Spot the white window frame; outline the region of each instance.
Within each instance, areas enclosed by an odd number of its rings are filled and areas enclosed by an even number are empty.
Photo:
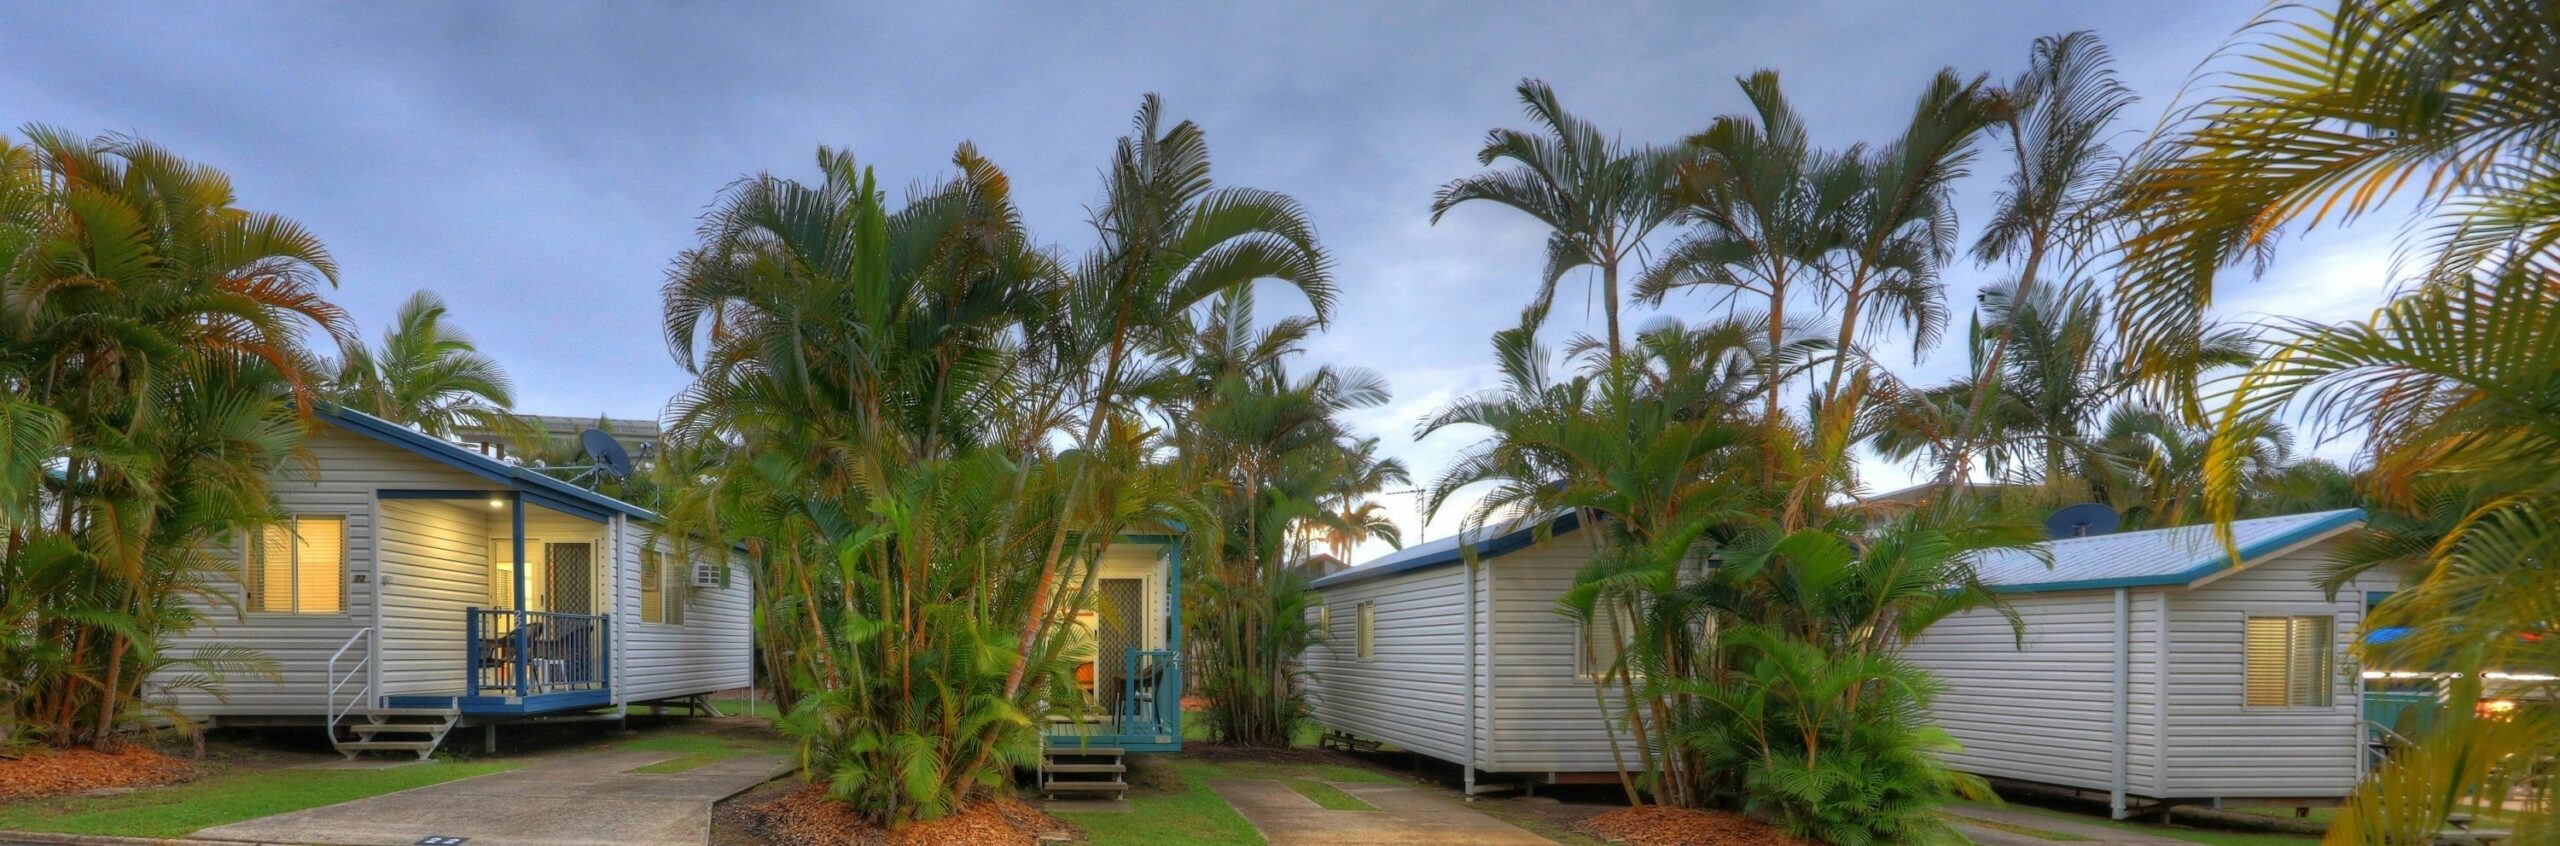
[[[1329,638],[1331,623],[1330,606],[1320,603],[1315,606],[1313,633],[1314,640],[1325,640]]]
[[[2244,616],[2241,629],[2243,666],[2241,699],[2244,709],[2255,711],[2288,711],[2325,710],[2335,707],[2338,663],[2337,616],[2333,613],[2251,613]],[[2285,651],[2281,673],[2285,701],[2279,704],[2250,701],[2251,677],[2259,665],[2250,648],[2251,629],[2263,620],[2285,623]],[[2312,625],[2315,621],[2326,625],[2325,637],[2310,655],[2308,667],[2296,662],[2307,656],[2296,648],[2296,627]],[[2310,701],[2298,700],[2295,693],[2310,692]]]
[[[688,562],[683,562],[654,548],[643,548],[640,557],[640,583],[636,586],[640,608],[639,623],[643,625],[681,628],[686,626],[686,611],[690,592],[691,568]],[[655,573],[659,585],[657,606],[660,616],[655,620],[649,619],[650,597],[647,587],[651,572]]]
[[[1374,601],[1361,601],[1355,608],[1355,655],[1357,660],[1364,662],[1372,662],[1376,660],[1376,614]]]
[[[268,597],[262,585],[264,562],[261,558],[261,540],[270,526],[261,526],[249,532],[241,551],[241,575],[244,580],[244,613],[285,617],[349,617],[353,615],[351,591],[348,586],[355,568],[351,553],[353,547],[351,514],[342,512],[296,512],[286,516],[276,524],[285,528],[288,541],[288,594],[293,598],[288,609],[276,610],[259,607],[259,600]],[[330,611],[306,611],[301,609],[301,585],[304,573],[299,558],[300,522],[306,519],[336,521],[339,526],[338,546],[339,570],[336,580],[337,609]]]
[[[1618,634],[1633,636],[1635,621],[1625,619],[1628,611],[1612,600],[1603,599],[1595,604],[1594,612],[1589,619],[1575,622],[1574,658],[1576,677],[1584,681],[1617,677],[1615,672],[1602,672],[1602,667],[1592,665],[1598,660],[1589,648],[1600,627],[1614,621],[1625,627]],[[1646,674],[1640,669],[1629,665],[1627,671],[1629,679],[1642,679]],[[1620,649],[1613,643],[1612,649]],[[1614,654],[1611,663],[1616,663]]]

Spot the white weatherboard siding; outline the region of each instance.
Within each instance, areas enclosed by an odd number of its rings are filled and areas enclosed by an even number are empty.
[[[2328,543],[2278,556],[2175,595],[2171,602],[2168,792],[2175,797],[2331,797],[2347,793],[2359,777],[2359,675],[2346,649],[2362,621],[2365,589],[2387,590],[2388,578],[2372,577],[2329,600],[2312,582],[2325,572]],[[2334,617],[2337,676],[2332,682],[2333,704],[2324,708],[2254,708],[2243,706],[2245,617],[2323,614]]]
[[[1310,706],[1318,723],[1448,761],[1466,761],[1466,570],[1465,566],[1446,566],[1356,581],[1318,589],[1324,605],[1331,609],[1331,627],[1304,654]],[[1361,661],[1356,650],[1357,607],[1364,602],[1375,602],[1374,659]]]
[[[178,659],[211,645],[254,649],[273,662],[282,680],[274,681],[236,672],[225,679],[227,698],[196,690],[171,691],[171,698],[183,712],[197,716],[323,714],[327,659],[360,629],[373,623],[376,564],[375,490],[389,488],[439,488],[483,490],[493,486],[489,482],[420,458],[409,451],[324,425],[304,445],[314,460],[308,469],[297,464],[272,484],[283,513],[345,516],[347,577],[366,576],[366,583],[346,586],[346,614],[288,614],[245,611],[240,573],[245,548],[235,543],[216,550],[212,557],[223,571],[208,578],[218,598],[189,597],[204,618],[195,628],[171,637],[166,658]],[[156,684],[194,672],[180,666],[155,674]],[[351,649],[340,670],[345,670],[361,653]],[[363,686],[361,679],[341,690],[342,696]]]
[[[690,568],[680,568],[670,575],[665,587],[684,596],[684,622],[680,625],[639,621],[641,549],[652,544],[662,556],[674,556],[675,543],[644,524],[628,520],[620,534],[625,552],[617,557],[628,574],[620,583],[621,661],[614,674],[624,702],[640,702],[728,690],[750,684],[753,640],[750,625],[751,593],[748,568],[739,565],[725,568],[725,583],[719,587],[691,588]]]
[[[1903,658],[1935,675],[1942,687],[1929,709],[1934,719],[1964,747],[1947,758],[1957,768],[1977,774],[2103,791],[2112,789],[2117,634],[2115,590],[2014,594],[2004,598],[2025,628],[2023,646],[2010,619],[1994,608],[1973,608],[1941,620],[1906,648]],[[2134,650],[2128,682],[2128,791],[2148,796],[2155,786],[2153,712],[2156,706],[2150,649],[2157,623],[2156,589],[2134,589],[2130,598]]]
[[[1558,612],[1557,599],[1570,588],[1589,557],[1582,534],[1572,533],[1486,561],[1495,593],[1490,699],[1493,711],[1487,770],[1497,772],[1615,772],[1616,766],[1610,750],[1610,722],[1619,701],[1614,682],[1609,685],[1607,712],[1595,698],[1594,684],[1578,675],[1579,624]],[[1619,742],[1630,741],[1621,730]]]

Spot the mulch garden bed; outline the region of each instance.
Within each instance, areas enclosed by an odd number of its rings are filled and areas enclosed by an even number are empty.
[[[193,776],[191,765],[143,746],[127,746],[116,751],[104,752],[83,748],[34,751],[19,757],[0,759],[0,801],[80,793],[99,789],[153,786],[181,782]]]
[[[1811,841],[1786,835],[1766,823],[1738,814],[1724,811],[1696,810],[1650,805],[1613,810],[1581,821],[1576,827],[1586,833],[1608,840],[1619,840],[1632,846],[1819,846]]]
[[[737,808],[746,826],[769,842],[781,846],[1022,846],[1037,846],[1044,836],[1073,839],[1081,836],[1077,829],[1022,802],[1010,799],[982,803],[959,816],[913,824],[895,832],[887,832],[858,818],[845,803],[827,800],[819,788],[812,786],[789,791],[771,799]]]

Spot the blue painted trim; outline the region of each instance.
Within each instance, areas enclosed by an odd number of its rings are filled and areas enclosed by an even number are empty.
[[[2365,595],[2366,607],[2369,609],[2382,603],[2395,593],[2395,591],[2367,591]]]
[[[1996,586],[1990,589],[1998,593],[2033,593],[2138,587],[2183,586],[2265,556],[2287,547],[2350,528],[2365,521],[2366,513],[2360,509],[2346,509],[2326,518],[2241,547],[2237,557],[2222,555],[2210,556],[2175,572],[2149,575]]]
[[[524,494],[536,504],[601,521],[617,513],[656,523],[663,522],[659,515],[641,507],[590,491],[527,468],[512,466],[456,445],[363,413],[324,404],[316,409],[317,416],[343,429],[391,445]]]
[[[609,690],[596,689],[535,694],[519,697],[444,694],[430,695],[406,694],[386,697],[386,706],[397,708],[427,708],[458,707],[463,714],[475,716],[524,716],[574,710],[583,710],[611,705],[611,698]]]
[[[1315,580],[1309,587],[1323,588],[1385,576],[1459,563],[1465,559],[1466,543],[1458,543],[1435,547],[1418,547],[1395,554]],[[1537,539],[1542,525],[1534,523],[1474,545],[1478,559],[1498,557],[1532,545]],[[1578,512],[1569,511],[1543,523],[1549,537],[1576,530],[1581,525]]]

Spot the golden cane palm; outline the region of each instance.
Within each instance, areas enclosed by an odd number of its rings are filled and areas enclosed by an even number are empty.
[[[195,622],[194,595],[219,608],[216,589],[227,576],[214,569],[219,538],[272,521],[269,481],[301,442],[300,403],[312,397],[313,357],[301,342],[307,328],[343,340],[346,318],[319,295],[335,278],[334,264],[318,241],[291,220],[237,208],[228,177],[146,141],[117,136],[91,140],[42,126],[26,128],[26,146],[0,141],[0,365],[0,530],[0,612],[13,635],[0,643],[1,692],[19,730],[55,743],[110,742],[137,710],[155,707],[150,674],[187,663],[203,671],[261,669],[257,659],[224,651],[164,655],[161,640]],[[219,689],[218,673],[180,672],[162,680]]]
[[[1665,193],[1672,176],[1675,153],[1651,147],[1628,147],[1562,107],[1553,89],[1541,80],[1523,80],[1516,91],[1527,115],[1539,125],[1534,132],[1492,129],[1477,157],[1482,166],[1511,162],[1507,169],[1457,179],[1441,187],[1430,208],[1435,223],[1456,206],[1473,201],[1493,202],[1529,214],[1548,227],[1547,259],[1534,303],[1547,309],[1563,276],[1589,266],[1598,270],[1609,360],[1613,366],[1622,359],[1624,338],[1620,328],[1621,276],[1653,231],[1670,219],[1674,209]]]
[[[2387,644],[2360,644],[2368,666],[2458,671],[2446,717],[2384,763],[2361,787],[2329,834],[2338,843],[2406,843],[2432,837],[2449,813],[2484,808],[2513,826],[2517,842],[2552,843],[2556,831],[2546,774],[2560,751],[2560,734],[2548,714],[2476,719],[2469,712],[2484,671],[2532,679],[2560,675],[2551,622],[2560,619],[2559,524],[2560,422],[2560,278],[2554,278],[2554,233],[2560,233],[2560,146],[2560,4],[2519,0],[2343,0],[2322,8],[2277,5],[2247,32],[2235,53],[2240,72],[2145,160],[2130,197],[2144,231],[2130,243],[2121,316],[2134,366],[2153,376],[2192,338],[2225,267],[2263,261],[2282,232],[2356,217],[2410,200],[2433,220],[2413,242],[2420,276],[2370,319],[2331,326],[2294,322],[2282,344],[2234,387],[2206,466],[2209,508],[2225,520],[2241,509],[2249,430],[2282,413],[2303,414],[2325,430],[2362,434],[2371,468],[2365,491],[2385,507],[2409,512],[2457,501],[2459,514],[2403,557],[2413,582],[2374,610],[2367,626],[2410,630]],[[2551,683],[2509,680],[2501,694],[2549,700]]]

